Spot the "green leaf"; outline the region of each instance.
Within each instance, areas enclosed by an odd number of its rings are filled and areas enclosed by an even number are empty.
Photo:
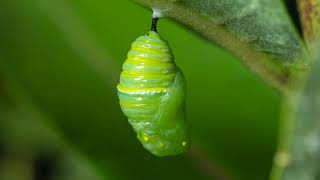
[[[165,15],[190,27],[199,33],[207,39],[224,47],[231,51],[234,55],[240,58],[251,70],[255,72],[272,85],[280,89],[286,89],[290,83],[290,78],[295,79],[299,71],[304,71],[309,63],[305,57],[305,48],[294,28],[281,1],[259,0],[169,0],[133,0],[153,9],[157,9]]]

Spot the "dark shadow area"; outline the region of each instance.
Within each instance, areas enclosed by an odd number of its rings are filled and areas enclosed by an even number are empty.
[[[55,179],[56,174],[57,176],[58,170],[59,156],[53,153],[44,152],[40,152],[34,159],[33,163],[34,175],[34,180],[51,180]]]
[[[0,137],[0,162],[4,162],[3,161],[5,157],[6,150],[5,149],[5,145],[2,139]]]
[[[290,0],[286,0],[283,2],[285,2],[287,9],[292,20],[300,35],[302,38],[302,28],[300,22],[298,6],[296,1]]]

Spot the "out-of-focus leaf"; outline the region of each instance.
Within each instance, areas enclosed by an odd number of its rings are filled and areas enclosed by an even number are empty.
[[[34,105],[23,91],[23,90],[9,75],[2,65],[2,59],[0,59],[0,122],[0,142],[1,150],[0,154],[1,158],[0,165],[0,179],[5,180],[27,180],[48,178],[52,179],[85,180],[89,179],[96,180],[106,180],[110,178],[106,168],[102,174],[95,168],[93,168],[92,163],[67,142],[56,128],[50,123],[47,115],[39,108]]]
[[[242,59],[245,64],[249,66],[251,70],[257,73],[264,79],[273,85],[281,89],[286,88],[293,73],[297,74],[297,70],[304,70],[309,63],[305,57],[305,49],[292,24],[283,5],[283,1],[257,0],[133,0],[153,9],[161,11],[163,15],[168,16],[190,27],[208,39],[223,46]],[[187,45],[192,47],[192,44]]]

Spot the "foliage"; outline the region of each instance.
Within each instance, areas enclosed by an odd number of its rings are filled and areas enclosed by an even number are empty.
[[[317,36],[317,12],[309,16],[303,3],[300,9],[304,38],[308,40],[306,48],[281,1],[255,0],[134,0],[149,8],[161,10],[164,16],[184,25],[180,26],[167,20],[160,20],[159,31],[171,44],[178,64],[186,74],[187,84],[187,117],[191,130],[193,145],[188,153],[179,157],[163,158],[154,157],[144,150],[134,137],[134,133],[121,113],[117,100],[115,87],[117,83],[120,69],[131,41],[148,30],[151,12],[128,1],[108,1],[96,0],[92,1],[58,0],[2,0],[0,4],[0,20],[5,26],[0,31],[1,78],[0,93],[0,116],[1,120],[0,155],[3,150],[23,154],[20,166],[27,167],[33,163],[32,159],[45,149],[52,155],[52,151],[62,154],[62,162],[71,162],[70,172],[74,178],[92,176],[88,179],[174,179],[267,179],[272,165],[272,158],[276,148],[277,123],[280,112],[280,94],[284,99],[282,113],[283,128],[280,132],[281,138],[273,171],[275,179],[289,179],[303,177],[310,179],[318,179],[318,147],[316,143],[318,139],[317,110],[319,106],[317,80],[319,63],[315,63],[308,80],[306,75],[312,65],[312,61],[319,58],[314,52]],[[211,44],[217,44],[225,48],[264,80],[280,91],[272,89],[238,63],[226,51]],[[192,29],[194,33],[189,33],[186,29]],[[301,1],[308,2],[318,2],[315,0]]]
[[[300,71],[304,71],[309,64],[304,45],[297,34],[281,1],[259,0],[203,0],[199,1],[187,0],[178,1],[164,0],[135,0],[154,9],[158,9],[162,10],[164,15],[171,17],[189,26],[210,40],[221,45],[230,50],[233,54],[237,56],[255,72],[272,85],[280,89],[286,89],[290,82],[291,76],[298,76]]]

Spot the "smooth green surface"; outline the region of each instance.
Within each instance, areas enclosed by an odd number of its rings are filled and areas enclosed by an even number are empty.
[[[279,103],[279,96],[276,91],[268,86],[225,51],[210,44],[205,40],[177,24],[167,20],[160,20],[159,25],[159,33],[168,40],[174,52],[177,65],[183,70],[187,81],[187,119],[194,144],[188,154],[176,157],[166,158],[154,157],[144,150],[136,139],[135,135],[119,107],[115,89],[122,64],[132,41],[142,33],[149,29],[151,12],[129,1],[75,0],[64,1],[60,0],[1,0],[0,5],[0,16],[3,27],[0,31],[0,53],[13,77],[17,79],[30,95],[39,108],[47,113],[62,132],[65,138],[90,159],[97,163],[100,169],[104,170],[114,179],[186,179],[222,179],[218,176],[229,176],[233,179],[254,180],[267,179],[271,166],[273,153],[275,148]]]
[[[0,115],[1,119],[0,124],[0,175],[0,180],[34,180],[35,176],[39,179],[49,178],[46,176],[50,173],[51,179],[68,180],[92,180],[113,179],[106,168],[101,174],[95,163],[89,160],[66,142],[59,130],[54,128],[48,118],[48,115],[35,106],[25,93],[23,88],[9,76],[11,74],[0,64],[1,75],[0,98]]]

